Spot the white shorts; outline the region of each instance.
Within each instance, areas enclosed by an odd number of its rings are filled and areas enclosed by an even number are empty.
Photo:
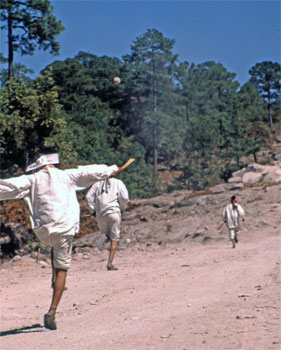
[[[53,248],[53,266],[58,269],[68,270],[70,266],[72,250],[72,244],[74,236],[72,235],[63,235],[56,233],[49,234],[47,231],[42,231],[41,229],[40,234],[36,234],[42,243]]]
[[[240,230],[238,229],[240,228],[232,228],[234,229],[229,229],[229,236],[230,240],[232,240],[236,237],[234,236],[237,235]]]
[[[99,228],[101,234],[104,234],[110,238],[110,240],[115,241],[119,241],[120,239],[121,216],[121,213],[112,213],[97,218],[97,220]]]

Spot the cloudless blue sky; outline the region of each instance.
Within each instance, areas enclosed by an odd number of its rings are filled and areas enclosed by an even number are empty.
[[[65,0],[51,0],[55,16],[61,20],[66,30],[57,38],[61,46],[60,55],[55,57],[43,51],[38,51],[32,56],[15,56],[15,61],[20,62],[35,71],[33,77],[37,76],[41,70],[54,61],[74,57],[80,50],[100,56],[121,57],[130,52],[133,41],[146,32],[148,28],[157,28],[166,38],[175,39],[174,53],[179,54],[179,60],[197,64],[209,61],[221,62],[228,71],[236,73],[238,81],[242,84],[249,80],[248,70],[258,62],[267,61],[280,62],[280,1],[241,0],[205,1],[171,1],[159,0],[133,1],[103,0],[99,1],[91,0],[83,1]],[[1,32],[1,52],[7,53],[5,46],[6,33]]]

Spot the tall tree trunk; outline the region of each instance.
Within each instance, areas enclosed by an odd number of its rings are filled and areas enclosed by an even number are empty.
[[[267,95],[268,103],[268,117],[270,128],[271,133],[272,131],[272,122],[271,107],[271,98],[270,91],[268,91],[268,97]]]
[[[154,178],[156,181],[157,175],[158,155],[158,147],[157,128],[157,121],[155,121],[154,124],[153,129],[154,127],[153,134],[153,139],[154,157]],[[156,112],[157,108],[157,94],[156,85],[156,81],[154,78],[153,83],[153,112]]]
[[[153,135],[154,151],[154,177],[156,180],[157,176],[157,170],[158,158],[158,154],[157,141],[158,143],[157,134],[157,127],[155,122],[154,126]]]
[[[12,20],[12,16],[11,7],[9,7],[8,12],[8,80],[9,80],[13,77],[14,73],[13,60],[14,60],[13,43],[13,35]]]
[[[158,150],[157,127],[157,121],[155,121],[154,124],[153,136],[154,160],[154,180],[156,183],[157,175],[158,155]],[[157,83],[155,77],[155,67],[154,52],[154,48],[152,48],[153,55],[153,59],[152,63],[153,65],[152,69],[153,73],[153,112],[156,112],[157,108]]]

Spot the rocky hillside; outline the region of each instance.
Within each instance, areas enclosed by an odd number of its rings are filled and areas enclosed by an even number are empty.
[[[266,182],[261,180],[257,183],[245,184],[239,182],[239,190],[236,183],[220,184],[204,192],[177,191],[146,200],[133,201],[130,208],[123,216],[121,248],[136,244],[142,250],[149,246],[162,246],[188,240],[192,245],[192,242],[201,242],[206,245],[209,241],[227,240],[227,230],[222,223],[221,213],[223,207],[230,203],[230,198],[233,194],[237,195],[239,202],[246,211],[246,220],[241,230],[249,238],[254,236],[256,230],[265,234],[270,230],[274,235],[280,233],[280,182]],[[95,232],[75,241],[75,251],[81,250],[87,246],[95,246],[99,235]],[[270,170],[277,171],[279,166],[275,166]]]
[[[173,192],[149,199],[132,201],[123,215],[122,230],[122,237],[119,245],[120,249],[134,245],[143,251],[148,246],[163,246],[183,241],[195,242],[205,244],[211,241],[227,240],[227,229],[222,225],[221,212],[223,207],[229,203],[230,197],[234,194],[238,196],[239,201],[246,211],[246,221],[243,226],[243,231],[248,238],[255,235],[255,229],[266,234],[269,229],[274,234],[280,233],[280,194],[281,170],[279,162],[274,162],[274,165],[266,165],[252,164],[238,172],[233,174],[228,183],[220,184],[206,191],[194,192],[183,190]],[[21,255],[32,254],[36,259],[38,247],[46,256],[49,250],[41,246],[30,229],[27,210],[23,201],[9,201],[3,207],[1,214],[1,252],[3,261],[11,258],[19,259]],[[81,206],[81,230],[74,243],[74,252],[83,252],[89,247],[95,247],[99,236],[96,222],[94,217],[89,215],[81,195],[79,199]]]

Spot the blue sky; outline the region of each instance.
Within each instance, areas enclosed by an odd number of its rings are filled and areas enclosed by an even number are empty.
[[[175,39],[174,53],[179,54],[179,60],[197,64],[209,61],[221,62],[229,71],[237,74],[237,80],[242,84],[249,80],[248,70],[258,62],[267,61],[280,62],[280,1],[255,1],[232,1],[228,0],[218,1],[191,1],[187,0],[183,1],[148,0],[144,1],[92,0],[83,1],[65,0],[51,0],[55,16],[61,20],[66,30],[57,38],[61,45],[61,53],[56,58],[43,51],[38,51],[32,56],[15,56],[15,61],[20,62],[33,69],[35,73],[33,77],[37,76],[42,69],[54,61],[73,57],[80,51],[84,51],[100,56],[121,57],[126,54],[130,53],[130,48],[134,40],[146,32],[148,28],[157,28],[166,38]],[[6,40],[6,33],[1,32],[1,52],[7,53],[4,43]]]

